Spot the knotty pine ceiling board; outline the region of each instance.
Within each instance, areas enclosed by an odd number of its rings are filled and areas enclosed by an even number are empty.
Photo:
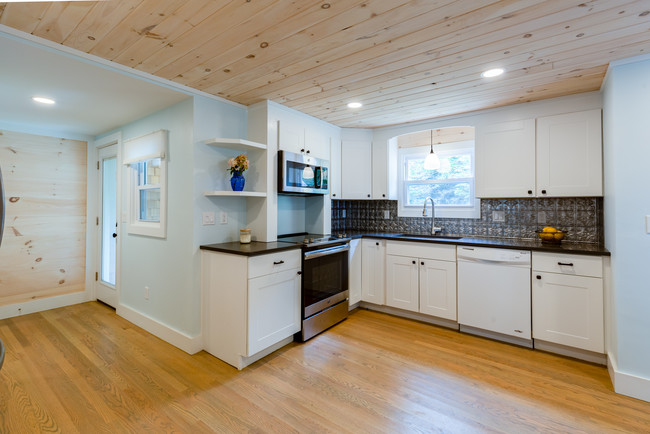
[[[378,127],[600,89],[609,62],[646,53],[650,50],[650,0],[633,1],[625,0],[482,0],[318,0],[114,0],[94,2],[0,3],[0,24],[248,106],[267,98],[342,127]],[[492,79],[482,79],[479,73],[491,67],[504,67],[506,75]],[[352,100],[363,102],[364,108],[352,110],[345,105]]]

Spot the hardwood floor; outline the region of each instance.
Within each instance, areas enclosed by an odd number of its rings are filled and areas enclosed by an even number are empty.
[[[607,372],[603,367],[483,339],[421,323],[363,310],[354,312],[345,322],[304,344],[291,344],[240,372],[204,352],[190,356],[129,323],[102,304],[93,302],[0,321],[0,337],[8,347],[5,364],[0,373],[0,432],[191,432],[414,432],[650,432],[650,404],[614,393]]]

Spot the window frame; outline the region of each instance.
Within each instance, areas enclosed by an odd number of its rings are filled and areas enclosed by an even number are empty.
[[[471,158],[472,177],[438,180],[426,180],[410,181],[406,180],[407,161],[417,157],[424,158],[430,151],[430,145],[398,148],[398,217],[422,217],[423,205],[406,205],[407,190],[409,185],[420,184],[431,184],[465,182],[470,182],[470,197],[474,197],[471,205],[463,206],[436,205],[436,218],[471,218],[476,219],[480,218],[480,199],[475,197],[475,167],[476,161],[474,140],[434,145],[434,150],[439,156],[452,155],[456,154],[460,151],[469,151]]]

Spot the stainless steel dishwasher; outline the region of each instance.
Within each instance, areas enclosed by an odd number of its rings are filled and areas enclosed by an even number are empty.
[[[531,255],[529,251],[507,249],[457,246],[458,274],[458,320],[461,331],[501,340],[532,348],[531,323]]]

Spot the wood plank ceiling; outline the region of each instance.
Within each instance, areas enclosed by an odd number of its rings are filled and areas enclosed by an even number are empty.
[[[0,3],[1,24],[248,106],[267,98],[342,127],[377,127],[589,91],[599,89],[610,61],[650,52],[650,0],[548,0],[318,0],[113,0],[96,2],[74,2]],[[507,70],[502,77],[487,79],[479,77],[482,71],[496,66]],[[365,106],[355,110],[345,107],[349,101],[361,101]]]

